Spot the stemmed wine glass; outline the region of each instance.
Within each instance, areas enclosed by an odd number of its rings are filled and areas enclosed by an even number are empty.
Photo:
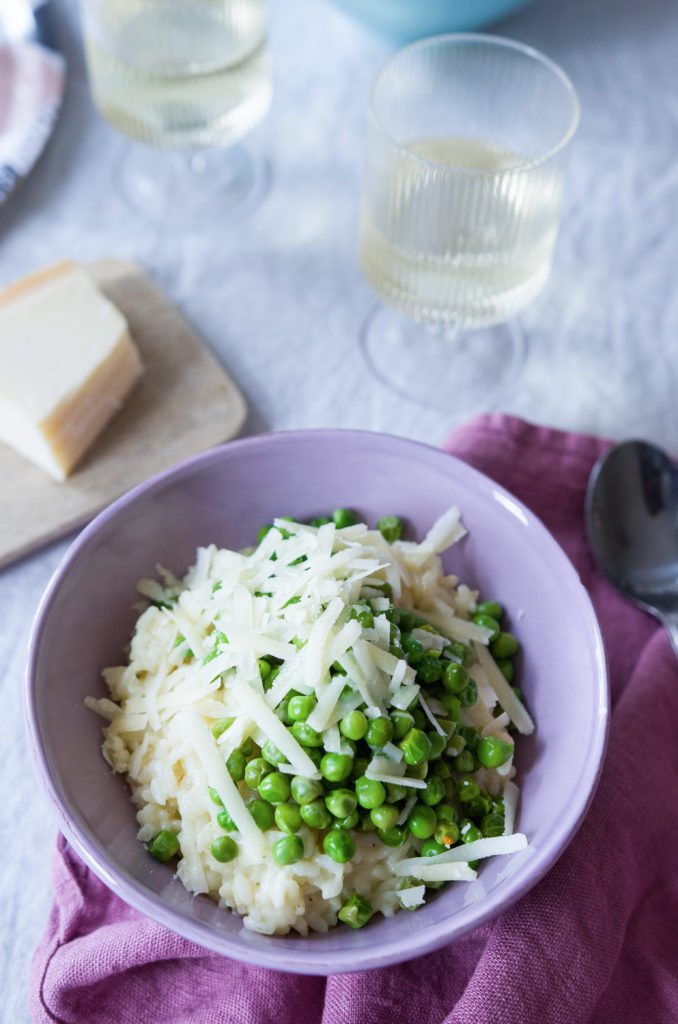
[[[266,115],[272,98],[271,71],[267,41],[268,15],[267,0],[81,0],[85,50],[93,99],[100,113],[123,133],[142,144],[129,147],[116,171],[121,189],[134,206],[149,218],[178,223],[198,223],[241,205],[255,189],[260,168],[239,141]],[[182,151],[176,154],[165,153],[166,149]]]
[[[465,412],[492,405],[514,382],[525,360],[524,336],[514,316],[532,301],[548,278],[560,218],[564,180],[570,145],[579,121],[579,104],[572,83],[558,66],[534,49],[500,37],[478,34],[452,34],[423,40],[398,51],[378,73],[371,92],[360,225],[360,262],[366,278],[386,304],[376,307],[364,325],[360,341],[373,372],[397,391],[424,404]]]

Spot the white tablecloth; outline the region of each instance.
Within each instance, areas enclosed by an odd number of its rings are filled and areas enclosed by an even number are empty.
[[[376,300],[361,276],[356,257],[356,225],[367,92],[374,73],[392,47],[364,32],[323,0],[272,0],[276,93],[272,111],[248,143],[270,165],[270,187],[254,214],[234,223],[216,213],[212,224],[199,230],[176,230],[143,222],[121,200],[112,179],[130,144],[98,117],[89,99],[74,0],[52,0],[70,72],[66,100],[58,127],[33,174],[0,211],[0,284],[65,256],[84,261],[109,256],[134,259],[151,272],[221,358],[246,395],[251,410],[244,432],[325,426],[367,428],[440,443],[456,421],[453,400],[448,412],[426,410],[395,395],[367,374],[357,343],[360,326]],[[564,66],[580,94],[583,114],[573,153],[563,223],[548,287],[522,318],[531,349],[526,376],[503,410],[561,427],[615,436],[642,435],[678,452],[676,387],[678,380],[678,6],[674,0],[539,0],[496,30],[538,47]],[[44,925],[50,899],[48,864],[56,826],[33,775],[24,731],[22,692],[27,641],[37,602],[68,544],[64,540],[0,572],[0,653],[3,730],[0,805],[3,869],[0,875],[0,1007],[8,1024],[28,1022],[26,997],[29,957]]]

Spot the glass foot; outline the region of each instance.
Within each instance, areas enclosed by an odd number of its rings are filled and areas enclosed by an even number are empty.
[[[462,415],[493,408],[512,390],[524,364],[526,347],[524,334],[515,321],[473,330],[433,327],[411,320],[391,308],[379,305],[371,312],[363,325],[360,341],[365,358],[373,373],[384,383],[401,395],[423,405]]]
[[[145,219],[169,225],[189,227],[210,224],[222,218],[230,219],[247,215],[259,204],[268,187],[268,172],[265,160],[255,158],[244,145],[237,144],[225,149],[210,149],[191,151],[172,151],[136,144],[125,146],[123,154],[114,171],[118,188],[127,204]]]

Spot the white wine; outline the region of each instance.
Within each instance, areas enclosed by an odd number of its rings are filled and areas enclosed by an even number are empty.
[[[560,212],[561,186],[557,170],[530,165],[523,156],[481,139],[442,137],[418,140],[402,149],[379,150],[370,159],[361,215],[360,258],[365,276],[386,302],[409,316],[436,324],[476,327],[502,322],[528,305],[548,277]]]
[[[267,35],[267,0],[100,0],[95,6],[84,0],[85,44],[93,97],[101,114],[127,135],[155,146],[176,148],[227,145],[245,135],[263,118],[271,102],[271,79]]]

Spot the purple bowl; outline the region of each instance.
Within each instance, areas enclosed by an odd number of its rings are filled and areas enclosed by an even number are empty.
[[[529,890],[550,869],[578,828],[594,791],[604,754],[608,707],[608,690],[602,641],[592,605],[572,565],[539,520],[503,488],[455,458],[435,448],[391,436],[349,431],[322,430],[273,434],[236,441],[194,457],[131,491],[98,516],[76,539],[47,589],[33,628],[27,675],[27,716],[37,771],[55,808],[62,831],[89,866],[121,899],[179,934],[221,954],[274,969],[318,975],[382,967],[434,950],[500,913]],[[353,507],[370,523],[387,512],[404,516],[419,536],[452,504],[458,504],[470,534],[445,555],[446,570],[504,603],[522,647],[521,685],[538,727],[532,737],[519,737],[517,756],[521,794],[517,828],[528,835],[529,846],[521,853],[484,862],[476,882],[448,886],[417,912],[377,919],[361,932],[342,927],[308,937],[269,937],[246,931],[240,918],[203,897],[191,897],[167,865],[155,862],[137,840],[135,815],[123,778],[112,773],[100,753],[102,719],[82,705],[86,695],[105,695],[102,667],[120,662],[135,621],[136,582],[160,563],[180,574],[193,562],[197,545],[211,543],[237,549],[251,543],[258,527],[281,513],[308,519],[339,506]]]

